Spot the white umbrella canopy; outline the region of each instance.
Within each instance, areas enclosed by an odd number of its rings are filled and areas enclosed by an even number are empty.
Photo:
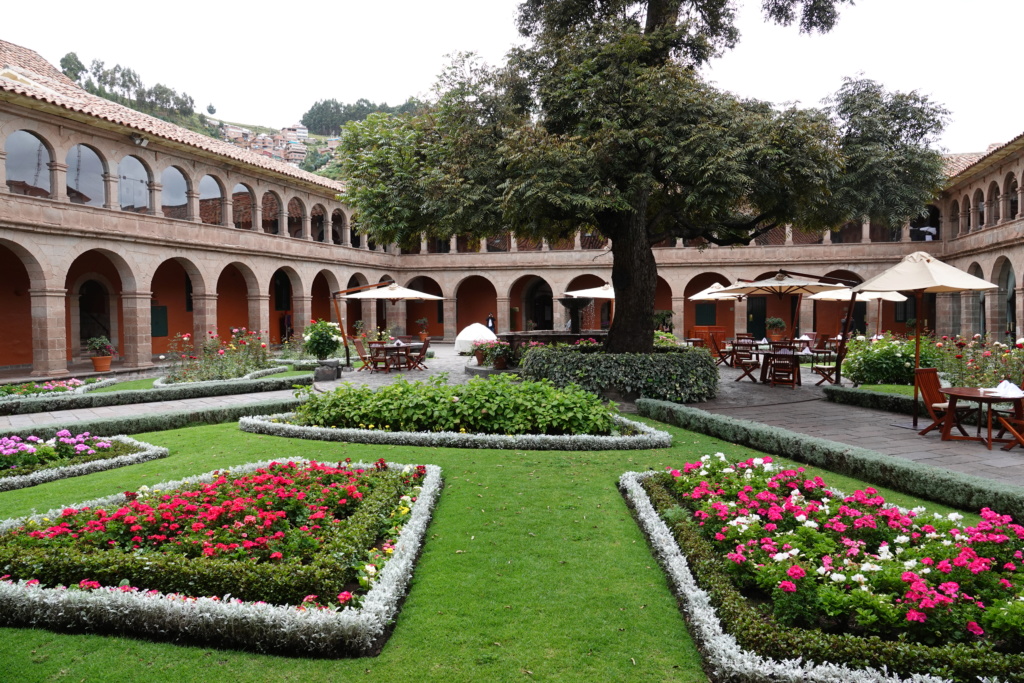
[[[704,301],[735,300],[742,298],[745,295],[739,294],[722,293],[726,286],[719,283],[715,283],[688,298],[692,301]]]
[[[392,283],[387,286],[373,289],[369,289],[351,294],[345,295],[341,298],[350,299],[378,299],[401,300],[407,299],[414,300],[441,300],[442,297],[411,289],[400,286],[395,283]]]
[[[777,275],[757,281],[738,283],[724,288],[719,291],[720,294],[740,294],[744,295],[759,294],[775,294],[781,296],[789,294],[813,294],[842,288],[842,285],[792,277],[784,273],[778,273]]]
[[[909,291],[927,293],[971,291],[997,289],[998,286],[940,261],[927,252],[915,252],[906,256],[898,264],[852,288],[858,295],[862,292],[895,291]]]
[[[454,346],[454,350],[458,353],[468,352],[472,350],[472,346],[475,341],[492,341],[497,339],[496,335],[488,328],[484,325],[479,323],[472,323],[457,334]]]
[[[907,297],[897,292],[881,291],[877,292],[857,292],[857,301],[872,301],[876,300],[898,302],[906,301]],[[849,288],[843,287],[844,288],[834,290],[821,292],[809,296],[808,299],[827,301],[848,301],[851,297],[853,291]]]
[[[569,291],[565,292],[565,295],[570,297],[602,299],[615,299],[615,292],[611,285],[606,283],[603,286],[586,289]]]

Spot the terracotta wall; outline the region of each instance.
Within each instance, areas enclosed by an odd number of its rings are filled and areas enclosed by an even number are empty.
[[[73,285],[81,279],[87,279],[95,275],[99,275],[107,281],[113,290],[113,294],[119,295],[122,289],[119,275],[113,264],[105,256],[93,251],[89,251],[77,258],[69,269],[64,283],[69,292],[69,298],[65,316],[67,343],[67,359],[71,360],[80,347],[81,339],[72,339],[72,327],[71,322],[72,310],[77,316],[78,312],[77,303],[70,298]],[[115,317],[118,321],[117,327],[118,331],[117,338],[111,340],[119,353],[124,347],[123,337],[124,329],[123,306],[118,295],[116,308],[110,311],[111,322]]]
[[[222,332],[239,327],[249,328],[248,305],[248,292],[246,283],[242,274],[235,266],[229,266],[220,275],[217,285],[217,322],[218,330]]]
[[[28,292],[30,282],[26,269],[18,257],[10,250],[0,247],[0,273],[4,274],[0,282],[0,313],[3,319],[3,332],[0,336],[0,366],[11,365],[32,364],[31,311],[31,299]]]
[[[311,302],[311,320],[320,320],[333,321],[333,314],[331,300],[331,290],[324,276],[318,275],[314,280],[311,290],[312,301]]]
[[[486,324],[487,315],[492,312],[497,318],[497,296],[493,285],[485,279],[479,276],[471,276],[460,284],[457,296],[457,330],[460,331],[472,323]]]
[[[193,330],[193,313],[186,310],[186,272],[180,264],[174,261],[162,263],[155,273],[152,285],[153,300],[151,305],[167,307],[167,337],[152,337],[152,347],[154,355],[166,353],[169,345],[177,334],[191,334]]]

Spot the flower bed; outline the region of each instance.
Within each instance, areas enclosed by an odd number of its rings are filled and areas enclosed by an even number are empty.
[[[208,380],[189,380],[173,381],[168,377],[162,377],[155,379],[153,385],[154,389],[166,388],[185,385],[192,386],[212,386],[253,380],[279,373],[289,371],[289,366],[283,365],[278,366],[274,366],[254,371],[242,376]]]
[[[44,440],[36,436],[0,436],[0,491],[14,490],[53,481],[136,464],[168,456],[169,450],[119,435],[107,438],[93,437],[87,432],[74,436],[67,430],[60,430],[52,439]]]
[[[8,385],[0,386],[0,401],[15,400],[29,398],[35,398],[65,394],[80,394],[113,384],[116,380],[98,380],[94,379],[80,380],[76,378],[66,380],[52,380],[40,383],[31,382],[15,385]]]
[[[29,517],[0,522],[0,563],[7,575],[0,582],[0,623],[130,634],[266,651],[332,656],[370,653],[377,649],[405,591],[441,484],[439,468],[432,466],[326,464],[299,460],[258,463],[120,494]]]
[[[801,470],[773,470],[770,457],[734,464],[709,456],[667,475],[624,475],[620,483],[634,504],[640,521],[688,604],[687,611],[716,671],[747,680],[776,680],[780,674],[808,676],[807,680],[881,680],[885,667],[906,677],[918,672],[965,681],[984,675],[1019,681],[1024,673],[1024,657],[1021,653],[1024,610],[1020,587],[1024,528],[986,509],[977,527],[959,526],[957,518],[921,519],[916,512],[888,506],[871,489],[847,497],[826,488],[822,480],[804,478]],[[697,587],[672,532],[687,554],[701,586]]]
[[[267,369],[272,365],[269,356],[268,346],[257,331],[241,328],[231,328],[229,337],[222,337],[210,330],[205,341],[193,340],[190,334],[176,335],[169,345],[170,363],[167,376],[164,380],[168,383],[199,382],[240,378],[253,375],[255,371]]]

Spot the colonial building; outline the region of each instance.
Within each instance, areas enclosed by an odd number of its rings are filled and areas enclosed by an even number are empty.
[[[198,336],[242,326],[267,331],[274,342],[301,331],[309,319],[334,317],[330,292],[350,286],[387,280],[444,297],[443,302],[350,303],[341,310],[351,331],[359,319],[369,328],[386,323],[399,332],[416,330],[424,317],[434,338],[452,339],[464,326],[495,314],[499,331],[560,328],[567,316],[557,299],[565,291],[599,285],[610,277],[611,256],[603,239],[587,232],[557,242],[517,240],[509,236],[474,242],[462,237],[443,241],[424,238],[413,250],[375,244],[350,228],[350,210],[338,201],[339,184],[260,154],[257,136],[252,151],[214,140],[87,93],[32,51],[0,40],[0,308],[4,321],[0,342],[0,369],[24,369],[40,376],[65,374],[69,362],[85,356],[84,341],[100,334],[112,339],[126,367],[148,367],[178,332]],[[1005,332],[1021,317],[1016,271],[1022,268],[1019,176],[1024,169],[1024,137],[982,155],[952,158],[950,185],[927,219],[894,231],[860,222],[817,236],[779,229],[747,247],[717,248],[672,241],[656,245],[659,276],[655,307],[670,312],[677,332],[704,326],[761,333],[767,315],[796,320],[801,330],[837,331],[846,304],[757,296],[741,302],[693,303],[686,298],[713,283],[758,278],[779,269],[858,280],[873,276],[910,252],[922,249],[1001,286],[997,293],[932,296],[919,313],[910,304],[875,306],[858,305],[852,316],[862,328],[904,330],[906,320],[922,314],[939,332]],[[594,327],[608,324],[614,304],[598,301],[584,321]]]

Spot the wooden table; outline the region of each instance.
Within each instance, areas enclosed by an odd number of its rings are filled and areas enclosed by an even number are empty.
[[[800,353],[787,353],[768,350],[760,350],[754,349],[752,353],[761,357],[761,366],[760,383],[770,383],[770,366],[774,363],[774,359],[779,356],[788,357],[796,357],[797,366],[796,379],[796,384],[802,386],[800,366]]]
[[[382,344],[374,346],[373,348],[382,350],[388,357],[388,372],[392,366],[398,369],[407,368],[409,363],[409,353],[412,351],[418,351],[422,348],[423,344],[419,342],[410,342],[412,343],[394,344]]]
[[[1008,398],[997,395],[993,389],[969,387],[953,387],[951,388],[942,388],[941,392],[949,396],[949,405],[943,420],[942,433],[942,440],[967,440],[984,442],[990,451],[994,442],[1011,442],[1015,439],[992,438],[992,405],[998,403],[1013,403],[1015,418],[1020,420],[1024,415],[1024,397],[1018,398]],[[959,424],[956,407],[959,400],[964,400],[978,403],[978,427],[975,436],[965,436],[952,434],[953,427]],[[987,406],[987,431],[986,436],[981,436],[981,414],[982,408]]]

